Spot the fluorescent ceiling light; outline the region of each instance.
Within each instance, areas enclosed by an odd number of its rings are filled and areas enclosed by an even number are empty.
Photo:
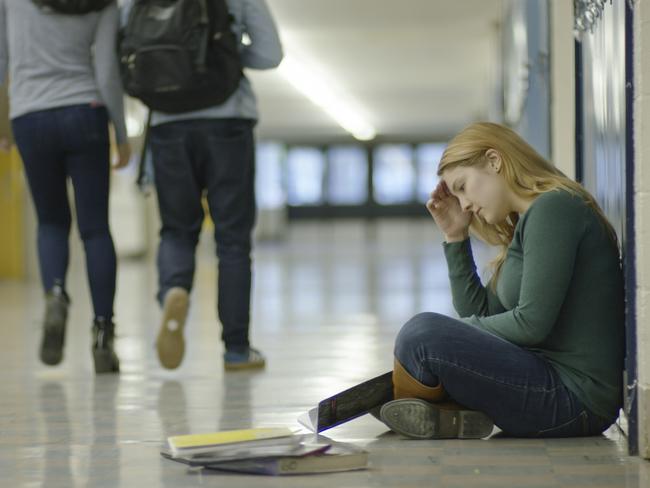
[[[355,103],[346,96],[339,90],[335,89],[333,84],[320,73],[318,73],[304,63],[290,55],[286,55],[278,68],[281,75],[300,92],[323,110],[341,126],[359,140],[370,140],[376,137],[376,129],[364,119]]]

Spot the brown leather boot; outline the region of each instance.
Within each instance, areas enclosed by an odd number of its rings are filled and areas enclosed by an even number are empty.
[[[94,320],[92,331],[93,340],[92,345],[92,351],[95,369],[96,374],[109,373],[119,373],[119,360],[114,349],[115,327],[114,323],[110,320],[99,317]]]
[[[405,398],[394,400],[383,405],[380,412],[381,420],[392,430],[404,436],[417,439],[448,439],[452,438],[465,439],[480,439],[490,435],[494,426],[492,420],[482,412],[470,410],[454,402],[432,403],[417,398]]]
[[[394,360],[393,381],[393,385],[394,399],[409,398],[417,398],[432,402],[440,402],[449,398],[442,385],[432,386],[428,386],[423,384],[413,377],[401,364],[397,359]]]
[[[474,439],[486,437],[492,432],[493,422],[483,413],[469,409],[451,400],[441,384],[432,387],[423,384],[416,379],[395,359],[394,363],[393,380],[394,400],[382,405],[379,415],[380,419],[392,430],[407,437],[419,439],[436,439],[457,438]]]

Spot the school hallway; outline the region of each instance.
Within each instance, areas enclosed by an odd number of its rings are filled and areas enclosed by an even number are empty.
[[[38,358],[45,310],[41,271],[63,259],[38,258],[39,230],[34,203],[65,216],[62,185],[56,205],[43,197],[57,182],[36,171],[42,192],[29,190],[30,149],[45,150],[46,131],[16,125],[16,96],[9,88],[38,34],[45,52],[74,53],[50,42],[49,30],[15,28],[22,21],[11,12],[29,12],[36,19],[61,13],[26,5],[54,0],[0,0],[0,61],[8,62],[9,75],[0,92],[0,488],[137,487],[267,487],[650,488],[650,63],[650,0],[327,0],[228,0],[229,24],[245,67],[243,80],[226,103],[177,115],[153,114],[136,98],[124,96],[124,118],[108,130],[113,162],[122,160],[123,168],[102,174],[101,195],[89,181],[74,181],[90,198],[110,194],[109,220],[117,258],[116,341],[121,373],[96,375],[91,350],[93,318],[110,315],[93,307],[77,217],[90,207],[67,187],[73,223],[70,238],[70,265],[63,285],[71,300],[62,364],[48,367]],[[582,284],[566,292],[606,290],[584,306],[591,319],[574,322],[590,329],[548,351],[587,357],[600,372],[592,387],[604,396],[611,386],[611,413],[622,404],[618,422],[601,435],[587,438],[515,439],[495,430],[482,440],[409,440],[394,433],[370,414],[323,432],[332,440],[352,443],[369,451],[369,469],[351,472],[277,477],[231,474],[189,468],[160,456],[168,436],[260,427],[286,427],[305,433],[296,419],[324,399],[393,369],[393,343],[403,324],[422,311],[458,317],[452,302],[451,286],[476,299],[476,280],[461,288],[445,258],[442,233],[424,207],[449,171],[485,169],[497,150],[517,170],[501,189],[469,202],[482,185],[448,181],[476,222],[491,212],[506,220],[493,248],[472,237],[472,249],[483,285],[491,274],[490,260],[512,243],[526,208],[515,208],[507,195],[540,194],[552,187],[535,171],[578,182],[594,198],[617,238],[621,269],[613,245],[604,259],[577,251],[563,266],[553,252],[539,259],[545,278],[526,276],[536,287],[510,286],[513,300],[497,295],[496,305],[518,313],[522,288],[542,307],[528,315],[538,319],[553,308],[546,299],[562,288],[547,275],[582,277]],[[221,327],[217,318],[217,268],[213,230],[242,209],[252,210],[256,203],[251,304],[251,345],[267,356],[265,370],[224,372]],[[177,370],[162,368],[155,345],[162,315],[157,302],[157,255],[161,216],[156,194],[168,199],[161,215],[189,209],[174,225],[200,227],[200,201],[205,213],[185,335],[185,358]],[[76,123],[61,133],[74,138],[90,113],[104,114],[104,94],[80,97],[66,65],[50,55],[35,59],[35,67],[53,66],[62,90],[45,73],[40,81],[54,92],[42,105],[26,107],[26,116],[71,109]],[[91,86],[104,81],[90,27],[75,19],[88,46],[78,49]],[[544,233],[531,240],[545,250],[562,251],[563,238],[582,227],[558,210],[543,220],[570,223],[561,235]],[[240,266],[252,212],[247,212],[239,237],[222,245],[222,253]],[[468,127],[500,126],[501,136],[476,137],[465,154],[454,142]],[[148,3],[156,22],[168,23],[172,0]],[[113,41],[104,53],[116,76],[119,63],[133,65],[131,56],[112,57]],[[105,2],[112,33],[117,34],[119,15],[111,1]],[[91,270],[113,262],[104,232],[104,258],[91,261]],[[171,63],[153,63],[143,76],[164,75]],[[217,189],[206,176],[223,172],[233,178]],[[507,149],[506,127],[527,143]],[[26,87],[24,101],[32,102],[38,91],[18,82],[10,88]],[[9,33],[28,36],[11,42],[5,54],[2,41]],[[218,149],[222,142],[243,137],[235,150]],[[243,197],[220,216],[218,200],[229,201]],[[546,336],[514,344],[545,347]],[[240,277],[247,287],[247,274],[237,270],[231,291]],[[167,268],[184,260],[164,255]],[[599,320],[615,335],[599,335]],[[591,274],[573,273],[577,260]],[[158,191],[150,182],[157,163]],[[565,332],[553,318],[553,334]],[[88,243],[94,234],[80,225]],[[612,264],[606,272],[596,273],[604,262]],[[104,135],[104,118],[94,119]]]
[[[90,308],[81,254],[76,251],[68,279],[72,305],[63,364],[50,368],[40,364],[37,353],[43,307],[40,287],[35,283],[2,282],[0,288],[3,325],[0,329],[0,474],[0,487],[179,487],[183,486],[274,487],[497,487],[644,488],[650,485],[650,463],[627,455],[627,442],[616,425],[600,437],[544,440],[502,438],[497,432],[486,440],[405,440],[367,414],[324,433],[332,439],[362,445],[369,451],[370,469],[356,472],[278,478],[193,471],[158,455],[167,435],[264,426],[300,428],[295,418],[327,396],[392,368],[392,342],[402,323],[420,310],[453,314],[440,236],[428,219],[303,223],[292,226],[285,241],[259,243],[255,253],[252,343],[268,355],[268,367],[260,372],[224,372],[214,302],[216,278],[210,235],[203,236],[197,258],[198,266],[186,335],[186,358],[178,370],[166,371],[159,366],[154,345],[160,313],[154,301],[155,269],[151,260],[120,261],[116,315],[121,375],[94,375],[90,350]],[[476,254],[482,270],[490,255],[480,246]]]

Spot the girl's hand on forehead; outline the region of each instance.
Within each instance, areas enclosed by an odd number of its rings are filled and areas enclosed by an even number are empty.
[[[444,180],[441,180],[431,194],[431,199],[433,202],[435,204],[440,202],[446,198],[456,198],[451,193]]]
[[[431,193],[431,198],[426,202],[426,207],[438,227],[445,235],[447,242],[461,240],[466,238],[468,230],[472,217],[471,212],[464,212],[461,207],[458,198],[451,194],[445,182],[442,180]]]

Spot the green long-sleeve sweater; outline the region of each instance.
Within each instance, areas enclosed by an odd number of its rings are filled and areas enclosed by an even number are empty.
[[[607,419],[615,419],[622,402],[622,376],[624,349],[624,303],[623,280],[618,251],[595,212],[579,197],[562,190],[553,190],[537,197],[518,223],[496,284],[496,294],[488,287],[483,286],[477,274],[469,240],[444,244],[455,308],[464,321],[542,356],[555,368],[565,385],[593,412]]]

